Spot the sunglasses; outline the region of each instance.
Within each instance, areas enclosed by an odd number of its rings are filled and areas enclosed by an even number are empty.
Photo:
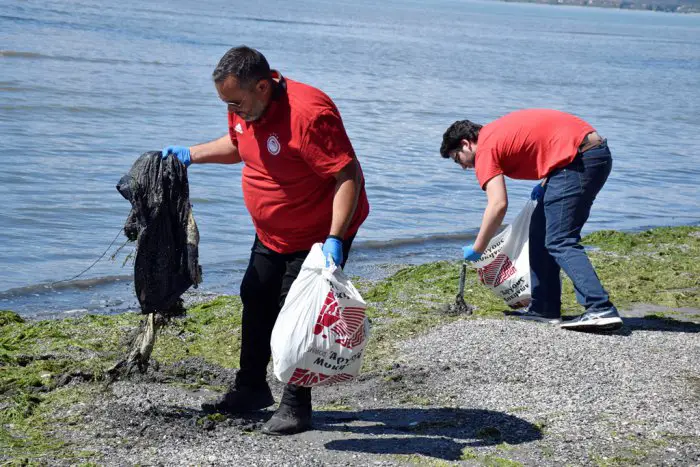
[[[458,148],[448,153],[451,159],[456,163],[461,165],[459,154],[461,152],[461,148]]]
[[[245,96],[239,101],[224,101],[225,104],[235,110],[239,110],[245,101],[247,96],[243,95]]]

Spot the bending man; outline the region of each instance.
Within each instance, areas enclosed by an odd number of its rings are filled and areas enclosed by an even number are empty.
[[[508,205],[505,176],[516,179],[545,180],[533,188],[532,198],[540,200],[533,214],[530,229],[531,302],[529,308],[519,314],[521,318],[562,324],[563,328],[588,331],[593,330],[611,331],[621,327],[622,321],[617,310],[610,300],[580,242],[581,229],[587,220],[595,197],[604,185],[612,168],[612,159],[606,140],[600,137],[591,125],[577,117],[560,111],[541,109],[531,109],[513,112],[484,126],[466,120],[454,122],[445,133],[440,151],[443,158],[451,158],[463,168],[474,168],[481,188],[486,191],[488,201],[480,230],[474,243],[463,248],[464,259],[477,261],[502,223]],[[572,279],[579,303],[585,307],[585,313],[573,320],[561,322],[561,291],[560,268]]]

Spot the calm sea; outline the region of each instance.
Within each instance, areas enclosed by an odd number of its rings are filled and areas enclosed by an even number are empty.
[[[285,75],[323,89],[336,101],[365,171],[372,213],[358,236],[348,269],[351,274],[377,276],[401,264],[460,257],[459,246],[475,234],[486,201],[472,173],[438,157],[442,133],[453,120],[466,118],[484,123],[518,108],[547,107],[570,111],[591,122],[609,141],[616,162],[611,177],[595,205],[587,231],[700,223],[700,16],[478,1],[316,0],[245,2],[42,0],[4,0],[0,8],[0,307],[43,318],[83,312],[110,313],[134,309],[135,303],[129,265],[122,266],[131,246],[118,250],[122,237],[108,250],[128,214],[129,205],[115,190],[116,183],[141,153],[171,144],[190,145],[219,137],[226,132],[226,109],[217,97],[209,75],[220,57],[231,46],[246,44],[257,48]],[[193,166],[189,172],[194,207],[201,234],[200,252],[205,273],[201,294],[235,293],[247,261],[254,230],[241,199],[240,166]],[[528,195],[532,183],[508,181],[511,206],[507,221],[513,218]],[[47,287],[49,283],[74,277],[107,251],[106,255],[79,279]]]

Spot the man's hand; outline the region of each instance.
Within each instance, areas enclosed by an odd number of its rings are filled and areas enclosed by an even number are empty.
[[[463,249],[463,256],[465,260],[473,262],[477,261],[481,258],[482,254],[482,252],[478,252],[474,250],[473,245],[474,244],[469,244],[471,245],[464,246]]]
[[[545,187],[538,183],[533,189],[531,193],[531,200],[541,201],[543,199],[545,192]]]
[[[335,265],[340,266],[343,261],[343,246],[342,241],[340,238],[333,236],[329,236],[324,243],[322,249],[324,256],[326,259],[326,267],[330,266],[331,259]]]
[[[187,167],[191,164],[191,156],[189,147],[179,146],[166,146],[162,151],[162,157],[163,159],[167,158],[170,154],[174,155],[177,159]]]

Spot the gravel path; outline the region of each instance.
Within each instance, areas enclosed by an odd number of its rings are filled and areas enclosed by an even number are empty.
[[[397,465],[442,463],[470,465],[509,465],[505,459],[527,465],[700,465],[700,324],[683,325],[631,317],[622,332],[610,336],[562,331],[556,326],[510,320],[476,319],[457,322],[401,344],[396,365],[381,372],[366,374],[353,384],[314,389],[315,430],[295,436],[279,438],[265,436],[257,430],[272,412],[266,411],[251,419],[206,420],[198,409],[201,403],[218,395],[211,390],[188,390],[185,385],[168,384],[156,375],[149,380],[115,383],[98,402],[71,408],[67,415],[79,415],[80,424],[60,427],[59,433],[86,450],[101,453],[94,461],[109,465]],[[219,382],[232,379],[233,372],[224,371]],[[281,384],[271,380],[277,398],[281,392]]]

